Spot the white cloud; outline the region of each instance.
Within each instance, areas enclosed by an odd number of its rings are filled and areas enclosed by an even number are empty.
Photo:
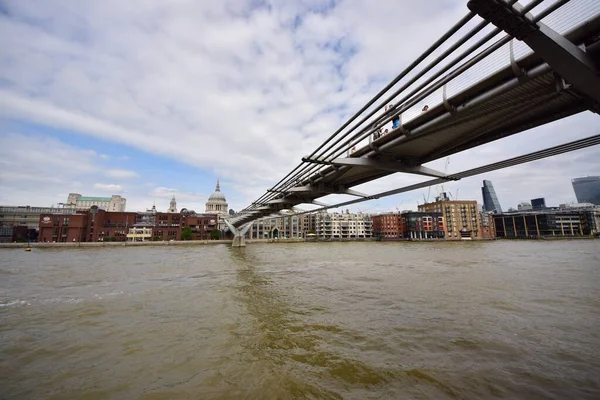
[[[174,196],[178,199],[194,199],[205,198],[208,196],[201,194],[184,192],[180,190],[172,188],[161,187],[157,187],[151,191],[150,195],[154,197],[165,197],[170,198]]]
[[[131,182],[125,191],[123,185],[116,183],[101,183],[105,176],[104,159],[94,151],[80,148],[66,144],[56,139],[36,134],[20,134],[9,132],[0,137],[0,204],[47,206],[65,202],[69,193],[80,193],[86,196],[94,196],[120,193],[126,196],[128,209],[144,209],[148,204],[147,189],[142,182]],[[26,149],[26,151],[15,151],[15,149]]]
[[[97,177],[103,172],[99,164],[101,160],[95,152],[88,149],[80,149],[66,144],[55,139],[37,134],[21,134],[9,132],[3,134],[0,138],[0,203],[20,205],[24,204],[46,206],[66,201],[67,193],[74,192],[80,193],[92,189],[81,182],[89,182],[90,177]]]
[[[93,186],[94,189],[100,190],[102,191],[116,193],[114,194],[119,193],[123,191],[123,186],[118,184],[113,184],[95,183]]]
[[[119,169],[110,169],[106,171],[105,175],[110,178],[126,179],[127,178],[136,178],[140,175],[136,172],[131,170]]]

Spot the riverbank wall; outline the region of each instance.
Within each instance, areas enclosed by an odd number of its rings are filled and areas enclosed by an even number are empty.
[[[0,243],[0,249],[7,248],[85,248],[110,247],[171,246],[180,246],[213,245],[222,244],[231,245],[232,240],[193,240],[191,241],[157,241],[135,242],[33,242],[29,244],[25,243]],[[246,244],[259,243],[293,243],[316,242],[373,242],[378,241],[374,238],[358,239],[311,239],[297,238],[295,239],[246,239]],[[571,237],[550,237],[528,238],[504,238],[495,240],[511,241],[570,240],[593,239],[600,239],[599,237],[589,236],[573,236]],[[419,240],[397,239],[398,240],[387,239],[379,242],[406,242],[416,243],[420,242],[424,243],[439,242],[471,242],[456,240],[449,241],[443,240]],[[488,241],[490,240],[478,240],[475,242]]]
[[[187,246],[202,245],[231,244],[233,240],[191,240],[189,241],[155,241],[133,242],[45,242],[19,243],[0,243],[0,248],[24,248],[28,247],[37,248],[79,248],[114,247],[167,246]],[[304,242],[304,239],[246,239],[246,243],[266,243],[270,242],[277,243],[287,243]]]

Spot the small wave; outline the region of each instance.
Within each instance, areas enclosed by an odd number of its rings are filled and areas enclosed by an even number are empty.
[[[476,350],[481,349],[481,347],[479,343],[475,340],[468,339],[459,337],[459,338],[452,339],[451,341],[454,345],[467,349],[471,349]]]
[[[1,307],[24,306],[29,306],[32,304],[24,300],[20,300],[18,299],[16,300],[12,300],[5,303],[0,303],[0,309]]]
[[[76,304],[83,302],[85,300],[82,298],[52,298],[48,299],[44,299],[39,302],[41,304],[57,304],[61,303]]]
[[[114,291],[107,293],[98,294],[94,294],[94,298],[97,299],[101,300],[105,298],[105,297],[109,297],[116,296],[124,294],[124,292],[120,290],[116,291]]]

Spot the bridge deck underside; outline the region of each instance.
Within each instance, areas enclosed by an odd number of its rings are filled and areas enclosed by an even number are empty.
[[[502,94],[487,102],[464,111],[438,124],[433,124],[423,132],[414,137],[392,134],[385,138],[389,142],[399,137],[406,138],[402,142],[371,157],[376,159],[380,157],[392,157],[398,160],[410,160],[419,164],[424,163],[484,144],[583,111],[587,108],[585,100],[572,91],[557,91],[555,76],[550,72]],[[376,171],[371,168],[354,166],[340,168],[340,173],[324,181],[326,185],[335,185],[354,186],[393,173],[388,171]],[[349,157],[359,157],[370,150],[362,149]]]
[[[452,98],[448,99],[453,108],[450,112],[442,103],[402,126],[409,134],[396,129],[372,143],[380,150],[375,151],[367,146],[357,150],[348,158],[392,159],[407,165],[419,165],[554,121],[589,109],[590,105],[587,99],[567,85],[561,85],[561,80],[535,53],[519,62],[519,67],[527,72],[524,76],[516,77],[510,65]],[[237,217],[231,222],[237,227],[256,219],[299,204],[310,203],[314,200],[336,191],[340,187],[348,188],[395,173],[388,170],[379,170],[372,167],[331,165],[326,166],[309,178],[299,182],[297,186],[311,185],[317,189],[304,192],[283,192],[274,200],[251,213]],[[600,18],[596,18],[566,36],[577,44],[585,37],[600,33]],[[319,191],[319,187],[329,188]]]

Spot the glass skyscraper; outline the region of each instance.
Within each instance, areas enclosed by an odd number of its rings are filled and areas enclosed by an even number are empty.
[[[494,188],[491,181],[487,180],[484,180],[482,189],[483,203],[483,207],[485,211],[501,213],[502,211],[501,207]]]
[[[600,205],[600,176],[590,176],[586,177],[572,179],[572,184],[578,203],[591,203],[596,205]]]

